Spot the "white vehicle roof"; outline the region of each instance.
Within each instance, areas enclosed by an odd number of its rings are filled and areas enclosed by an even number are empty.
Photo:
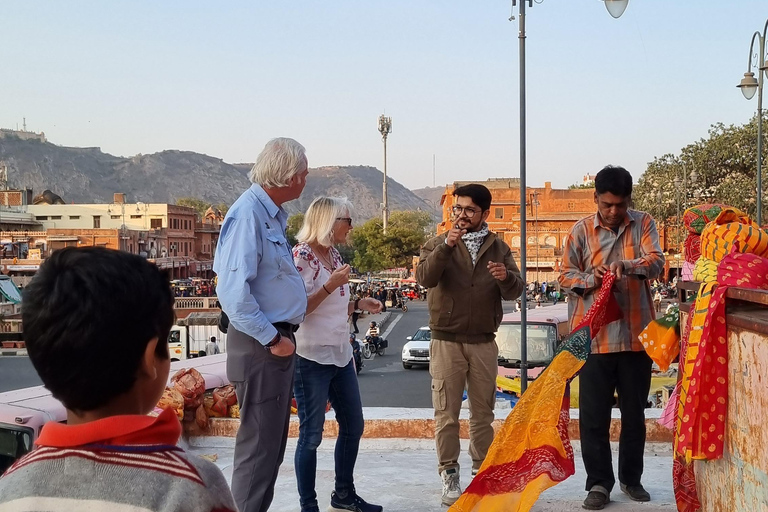
[[[538,309],[529,310],[527,313],[527,321],[539,323],[560,323],[569,321],[568,308],[568,303],[560,303],[556,305],[543,307]],[[512,312],[504,315],[501,322],[505,324],[512,323],[520,323],[520,312]]]

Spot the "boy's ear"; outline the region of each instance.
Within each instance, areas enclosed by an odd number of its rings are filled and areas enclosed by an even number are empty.
[[[153,337],[148,343],[145,350],[140,369],[140,372],[149,378],[153,380],[157,378],[158,374],[156,362],[157,356],[155,352],[158,341],[158,337]]]

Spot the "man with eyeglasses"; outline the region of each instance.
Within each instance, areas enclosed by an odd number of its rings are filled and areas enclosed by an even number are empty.
[[[486,222],[493,197],[488,189],[478,183],[457,187],[453,193],[455,203],[452,209],[454,225],[451,230],[428,241],[422,248],[416,274],[417,282],[428,289],[429,325],[431,330],[430,355],[430,371],[432,378],[432,397],[435,414],[435,434],[439,473],[443,482],[442,501],[444,505],[452,505],[461,494],[458,457],[460,453],[459,430],[459,417],[464,389],[467,388],[471,418],[469,453],[472,459],[472,475],[476,474],[485,458],[494,436],[493,428],[498,352],[495,335],[503,315],[501,300],[517,300],[525,286],[508,245],[488,229]]]

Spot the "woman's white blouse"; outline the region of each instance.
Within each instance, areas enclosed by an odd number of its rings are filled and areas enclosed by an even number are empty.
[[[332,289],[330,295],[326,297],[314,311],[306,316],[295,335],[297,344],[296,351],[298,355],[321,364],[330,364],[340,367],[346,366],[352,358],[353,350],[349,342],[348,307],[350,296],[349,284]],[[299,242],[293,249],[294,262],[304,282],[308,297],[320,288],[330,279],[331,271],[324,266],[308,244]],[[340,254],[335,248],[331,247],[329,255],[335,269],[344,264]]]

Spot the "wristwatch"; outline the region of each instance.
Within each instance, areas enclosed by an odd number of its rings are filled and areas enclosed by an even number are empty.
[[[271,351],[272,346],[273,347],[279,343],[282,337],[280,333],[278,332],[275,337],[268,344],[264,345],[265,350],[270,351]]]

